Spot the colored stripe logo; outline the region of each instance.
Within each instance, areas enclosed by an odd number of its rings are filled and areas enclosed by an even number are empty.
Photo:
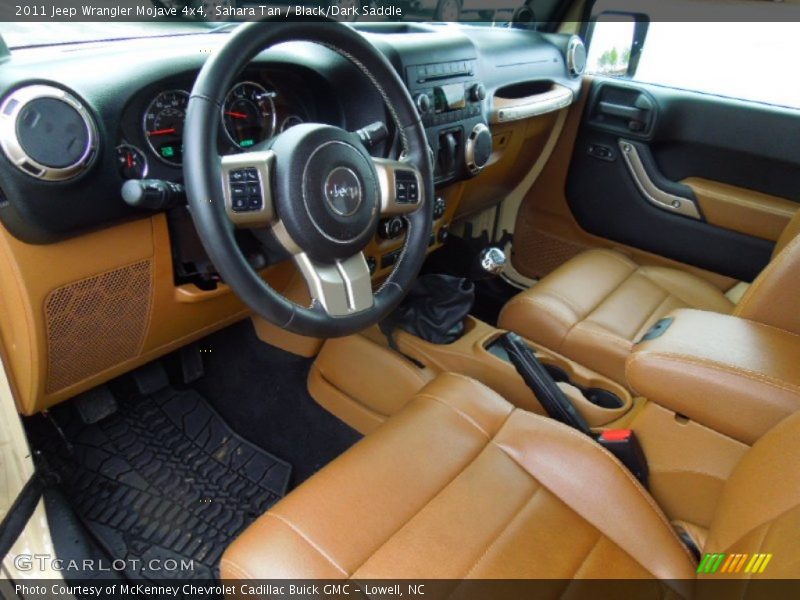
[[[769,553],[747,554],[733,553],[735,554],[715,553],[706,553],[695,571],[699,574],[734,574],[738,573],[759,574],[763,573],[771,559],[773,555]]]

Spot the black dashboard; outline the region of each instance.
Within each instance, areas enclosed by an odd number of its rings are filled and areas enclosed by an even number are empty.
[[[125,179],[156,179],[178,183],[182,182],[182,119],[194,80],[207,57],[226,40],[226,33],[205,34],[58,46],[17,51],[0,66],[0,220],[14,236],[31,243],[46,243],[142,215],[142,211],[123,202],[120,191]],[[474,28],[392,24],[386,27],[364,26],[360,30],[382,51],[405,80],[424,122],[435,163],[437,185],[476,176],[491,153],[490,119],[495,91],[538,82],[557,84],[577,95],[581,75],[570,67],[570,38],[514,29]],[[354,131],[379,121],[387,125],[387,138],[369,149],[374,156],[389,156],[396,151],[394,131],[379,93],[354,65],[330,49],[299,42],[280,45],[260,54],[236,80],[219,115],[219,155],[243,151],[300,122],[322,122]]]

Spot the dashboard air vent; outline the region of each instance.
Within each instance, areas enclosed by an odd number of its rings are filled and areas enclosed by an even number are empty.
[[[78,99],[62,89],[47,85],[32,85],[17,89],[7,96],[0,105],[0,145],[6,157],[20,170],[36,178],[52,181],[62,181],[76,176],[88,168],[95,154],[98,138],[96,125],[88,111]]]
[[[569,72],[572,77],[579,77],[584,73],[586,66],[587,55],[585,46],[582,40],[577,36],[572,36],[568,42],[566,54],[566,64]]]

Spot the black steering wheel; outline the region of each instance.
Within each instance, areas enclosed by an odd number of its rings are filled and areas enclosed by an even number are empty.
[[[334,337],[352,334],[380,321],[396,307],[412,284],[424,260],[431,231],[434,192],[431,161],[424,129],[407,89],[387,59],[359,33],[341,23],[310,21],[244,23],[203,67],[192,90],[185,122],[184,176],[191,213],[202,244],[223,279],[257,315],[293,333],[319,337]],[[372,158],[356,134],[330,125],[300,124],[245,152],[220,157],[217,150],[220,109],[236,75],[260,52],[272,46],[289,41],[309,41],[333,50],[354,64],[379,91],[396,126],[402,148],[399,160]],[[266,230],[289,252],[307,282],[313,302],[309,308],[296,305],[269,286],[249,264],[234,239],[236,226]],[[363,250],[375,234],[379,217],[401,214],[407,225],[404,244],[393,271],[375,292]]]

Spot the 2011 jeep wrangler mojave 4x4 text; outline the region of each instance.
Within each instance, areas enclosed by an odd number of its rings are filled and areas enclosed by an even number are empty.
[[[4,6],[0,27],[0,597],[21,600],[53,598],[455,598],[663,598],[693,600],[798,598],[800,587],[800,84],[800,4],[754,0],[303,0],[297,4],[231,0],[51,0]]]

